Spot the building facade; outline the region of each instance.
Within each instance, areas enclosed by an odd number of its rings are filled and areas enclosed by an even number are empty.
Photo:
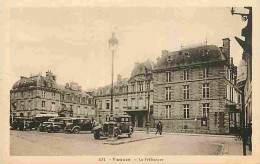
[[[73,117],[84,117],[95,118],[96,114],[94,104],[93,96],[90,95],[84,92],[78,84],[73,82],[69,84],[68,82],[65,86],[56,84],[56,77],[51,71],[47,71],[45,77],[41,75],[37,75],[28,77],[22,77],[15,83],[10,91],[10,103],[11,117],[32,117],[38,114],[56,114],[62,117],[68,116]]]
[[[212,133],[221,134],[230,133],[230,128],[240,126],[240,107],[236,104],[241,104],[241,94],[236,85],[236,68],[233,64],[232,58],[230,61],[230,41],[228,38],[223,40],[223,47],[218,47],[214,45],[206,45],[190,48],[183,49],[173,52],[163,51],[162,56],[158,59],[156,67],[153,71],[154,82],[154,117],[156,121],[162,120],[165,129],[172,131],[185,132]]]
[[[132,118],[132,122],[135,127],[145,127],[147,122],[148,108],[148,97],[150,97],[149,104],[151,112],[153,109],[153,83],[148,81],[145,75],[145,69],[152,70],[154,66],[154,63],[148,60],[148,61],[141,63],[135,63],[135,66],[131,74],[131,78],[122,79],[121,75],[118,75],[117,81],[114,85],[113,100],[113,115],[129,114]],[[104,87],[100,87],[95,94],[95,98],[97,109],[99,122],[102,123],[108,120],[111,109],[111,85],[109,85]],[[147,95],[150,94],[150,96]]]
[[[119,78],[114,88],[114,107],[113,112],[116,114],[122,114],[126,113],[132,116],[133,124],[136,127],[145,127],[148,120],[148,112],[151,127],[154,127],[160,119],[163,122],[165,130],[175,132],[191,132],[204,133],[225,134],[235,132],[241,125],[241,92],[237,86],[237,67],[233,64],[233,60],[230,56],[230,40],[227,38],[223,40],[223,46],[219,47],[214,45],[204,45],[182,49],[174,52],[162,51],[162,56],[157,58],[157,62],[155,65],[152,61],[148,61],[141,63],[136,63],[130,78],[122,80]],[[111,96],[110,92],[111,86],[107,86],[98,89],[95,94],[95,100],[98,108],[97,111],[100,122],[104,122],[109,117]],[[147,75],[145,69],[151,70],[152,74],[151,82],[147,79]],[[148,109],[148,97],[150,97],[149,102],[150,109]]]

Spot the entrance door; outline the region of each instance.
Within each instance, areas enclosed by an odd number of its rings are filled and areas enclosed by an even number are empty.
[[[219,129],[220,133],[224,133],[224,112],[219,112],[219,118],[218,116],[219,121],[218,119],[219,123]]]
[[[138,115],[138,127],[143,127],[143,115]]]

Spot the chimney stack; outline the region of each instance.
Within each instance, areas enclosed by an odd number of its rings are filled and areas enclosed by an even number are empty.
[[[228,62],[230,63],[230,39],[229,38],[225,38],[224,40],[223,38],[223,48],[222,49],[225,57]]]
[[[163,50],[162,52],[162,56],[169,54],[168,53],[168,51],[167,50]]]
[[[122,75],[118,74],[117,76],[117,80],[118,82],[122,80]]]

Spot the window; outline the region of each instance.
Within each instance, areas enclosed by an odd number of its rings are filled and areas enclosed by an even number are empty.
[[[88,99],[88,104],[92,104],[92,100],[90,99]]]
[[[102,108],[102,101],[100,101],[99,106],[100,111]]]
[[[25,105],[23,100],[22,102],[21,100],[21,110],[24,110],[24,105]]]
[[[217,126],[217,121],[218,123],[217,118],[218,114],[219,113],[215,112],[214,117],[214,125]]]
[[[54,111],[55,111],[55,102],[52,102],[51,110]]]
[[[132,85],[132,92],[136,91],[135,90],[135,83],[132,83],[131,87]]]
[[[166,72],[166,82],[171,82],[171,72]]]
[[[189,104],[185,104],[183,110],[184,108],[184,118],[187,118],[185,119],[189,118]]]
[[[42,108],[45,108],[45,101],[42,101]]]
[[[138,83],[139,87],[139,91],[143,91],[143,82],[140,82]]]
[[[203,106],[203,118],[208,118],[209,116],[209,103],[204,103]]]
[[[225,67],[225,76],[228,80],[229,78],[229,69],[226,65]]]
[[[116,99],[115,102],[115,108],[118,109],[119,107],[119,99]]]
[[[52,92],[52,98],[55,99],[55,92]]]
[[[171,118],[171,105],[166,105],[166,119],[167,119]]]
[[[77,110],[77,114],[81,114],[80,111],[80,106],[78,106]]]
[[[203,98],[209,98],[209,85],[210,84],[207,83],[203,84]]]
[[[230,94],[231,98],[231,102],[233,102],[233,99],[234,95],[233,97],[234,92],[234,88],[233,87],[229,88],[231,89],[231,96]]]
[[[184,97],[182,98],[187,99],[189,99],[189,85],[184,85],[184,90],[183,88],[184,92]]]
[[[28,103],[28,109],[31,110],[31,100],[29,100]]]
[[[106,109],[110,109],[110,103],[106,103]]]
[[[127,99],[122,100],[124,101],[124,107],[127,107]]]
[[[209,68],[204,68],[203,71],[203,77],[204,79],[208,78],[209,74]]]
[[[170,92],[171,88],[172,87],[166,87],[166,100],[171,100],[171,90]]]
[[[136,104],[135,99],[136,98],[132,98],[131,101],[131,106],[134,107],[135,107]]]
[[[45,91],[42,91],[42,97],[45,97]]]
[[[184,80],[189,80],[189,71],[188,70],[184,70]]]

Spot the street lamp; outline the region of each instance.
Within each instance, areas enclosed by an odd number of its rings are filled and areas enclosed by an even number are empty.
[[[148,87],[147,85],[148,100],[148,109],[147,122],[147,126],[146,124],[147,128],[147,134],[151,133],[150,132],[150,82],[152,79],[152,74],[151,70],[148,70],[145,66],[145,79],[147,82]]]
[[[109,44],[109,48],[112,54],[112,69],[111,78],[112,76],[111,81],[111,108],[109,120],[110,121],[109,125],[108,129],[109,127],[109,139],[114,139],[113,122],[112,124],[113,118],[113,84],[114,68],[114,54],[117,49],[118,45],[118,41],[119,42],[115,37],[115,33],[113,31],[112,36],[108,41]]]

